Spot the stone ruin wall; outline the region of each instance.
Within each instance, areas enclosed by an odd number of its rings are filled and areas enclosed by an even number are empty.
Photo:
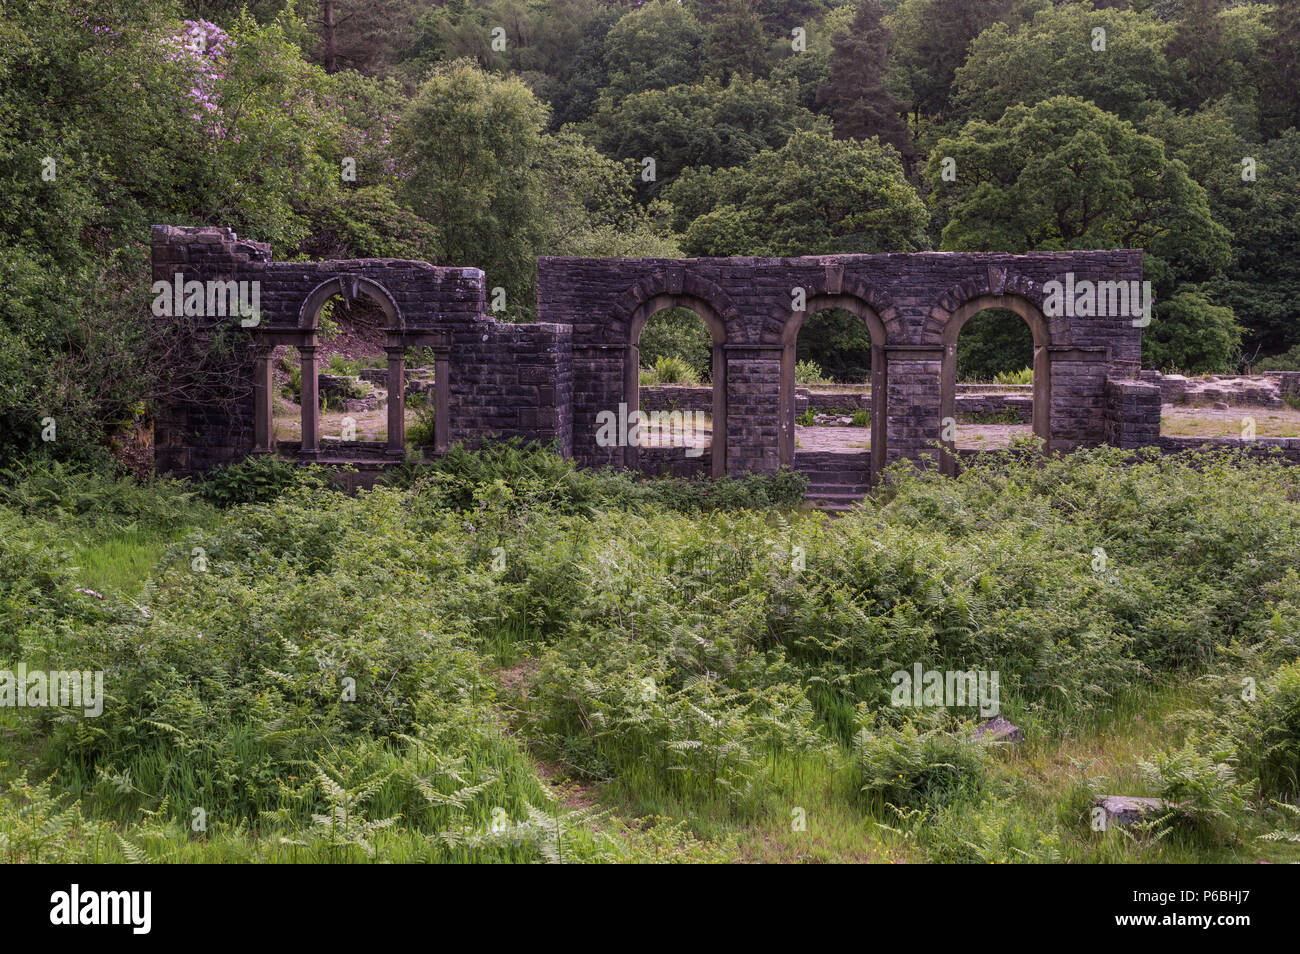
[[[794,462],[793,417],[803,409],[793,383],[794,344],[804,316],[825,307],[846,307],[861,316],[873,334],[873,470],[896,460],[934,458],[946,410],[963,411],[955,386],[955,328],[983,307],[1009,307],[1025,315],[1036,336],[1036,395],[1050,405],[1050,448],[1060,450],[1109,442],[1128,447],[1158,439],[1159,387],[1138,380],[1141,332],[1129,318],[1045,318],[1043,285],[1072,272],[1078,281],[1142,281],[1140,250],[1027,254],[959,253],[669,260],[548,258],[538,260],[538,323],[509,325],[486,316],[486,280],[480,269],[436,267],[423,262],[377,259],[276,263],[267,244],[240,240],[229,228],[156,226],[152,233],[153,280],[260,281],[262,313],[257,327],[244,329],[232,318],[185,318],[197,335],[226,334],[232,343],[231,402],[174,399],[161,408],[156,423],[157,467],[168,472],[193,475],[248,456],[258,439],[253,400],[269,348],[286,343],[309,349],[317,340],[302,306],[326,282],[379,287],[397,318],[389,341],[437,345],[446,360],[445,442],[479,443],[515,436],[552,443],[585,466],[615,465],[678,473],[771,471]],[[648,315],[669,306],[690,307],[715,330],[715,373],[725,425],[703,457],[684,459],[683,449],[600,447],[595,439],[597,413],[639,404],[637,337]],[[1150,387],[1156,394],[1156,433],[1150,434]],[[802,313],[793,307],[796,288],[807,303]]]

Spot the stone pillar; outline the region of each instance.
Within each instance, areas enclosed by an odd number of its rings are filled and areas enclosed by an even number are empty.
[[[435,453],[445,453],[449,446],[450,430],[450,379],[449,375],[450,356],[448,351],[440,350],[435,352],[435,438],[434,449]]]
[[[740,474],[747,472],[774,472],[781,466],[781,385],[783,345],[724,345],[725,381],[720,383],[715,372],[714,388],[725,387],[726,404],[725,471],[720,472],[718,460],[724,447],[719,441],[716,431],[713,446],[715,476]]]
[[[886,360],[888,423],[886,458],[888,462],[904,459],[919,461],[926,459],[933,461],[938,452],[934,447],[943,438],[943,418],[955,418],[955,393],[946,396],[942,384],[944,372],[945,350],[942,345],[924,346],[885,346]],[[955,473],[955,459],[948,452],[939,459],[944,473]]]
[[[315,343],[308,345],[299,345],[298,349],[301,357],[301,394],[302,435],[300,455],[304,457],[316,457],[319,453],[318,347]]]
[[[253,378],[254,398],[254,440],[253,453],[268,453],[272,450],[273,438],[273,383],[271,358],[272,348],[269,344],[253,344],[252,349],[254,356],[254,374]]]
[[[387,381],[388,387],[388,421],[386,454],[396,457],[405,457],[405,450],[404,418],[405,414],[405,377],[404,373],[405,361],[405,345],[390,345],[385,348],[388,359]]]

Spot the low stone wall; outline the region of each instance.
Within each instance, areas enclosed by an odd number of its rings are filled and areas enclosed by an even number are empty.
[[[707,477],[711,474],[712,461],[711,448],[706,448],[700,456],[688,457],[683,447],[640,447],[637,454],[637,471],[650,476],[695,477]]]
[[[1001,393],[975,393],[965,394],[959,393],[956,397],[956,411],[959,418],[965,415],[1009,416],[1014,415],[1016,422],[1026,424],[1032,423],[1033,394],[1025,395]]]
[[[1157,384],[1161,391],[1161,399],[1163,404],[1194,406],[1253,406],[1276,407],[1283,406],[1285,396],[1300,395],[1300,372],[1274,372],[1255,375],[1214,375],[1192,378],[1181,375],[1144,371],[1141,375],[1142,380]]]
[[[1157,383],[1141,380],[1111,378],[1106,380],[1104,400],[1104,439],[1106,443],[1123,448],[1133,448],[1160,444],[1161,410],[1161,389]]]
[[[713,409],[712,388],[708,386],[662,385],[660,386],[641,386],[640,391],[640,408],[643,412],[662,411],[694,411],[711,413]]]
[[[1230,437],[1212,438],[1180,437],[1160,437],[1159,445],[1163,453],[1176,453],[1184,451],[1203,451],[1226,450],[1243,451],[1253,456],[1264,457],[1277,457],[1293,464],[1300,464],[1300,438],[1258,438],[1251,440]]]
[[[1030,423],[1032,418],[1032,387],[993,390],[988,386],[958,385],[956,408],[959,415],[992,415],[1013,414],[1019,423]],[[640,406],[642,411],[672,410],[712,412],[712,389],[707,386],[661,385],[640,387]],[[795,413],[800,416],[810,409],[815,414],[852,414],[858,410],[871,412],[871,390],[818,390],[797,387]]]

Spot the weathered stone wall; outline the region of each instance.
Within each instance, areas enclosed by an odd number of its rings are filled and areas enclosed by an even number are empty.
[[[304,306],[321,284],[338,281],[341,287],[359,277],[378,284],[389,300],[397,323],[388,330],[390,339],[445,348],[449,353],[447,408],[449,439],[475,445],[496,436],[558,441],[562,452],[571,453],[572,411],[571,329],[549,324],[511,325],[486,317],[484,274],[477,268],[443,268],[416,261],[369,259],[299,263],[273,261],[268,244],[242,241],[228,228],[154,226],[152,234],[153,280],[172,282],[178,273],[183,281],[243,281],[259,283],[260,313],[256,326],[244,328],[239,317],[182,317],[201,338],[223,333],[234,342],[235,358],[229,377],[232,400],[220,406],[181,397],[164,403],[157,420],[156,466],[163,471],[191,475],[247,457],[254,445],[253,379],[258,351],[280,344],[309,345],[317,340]]]
[[[1256,375],[1209,375],[1193,378],[1175,374],[1162,374],[1152,371],[1141,372],[1142,380],[1150,380],[1160,385],[1163,404],[1198,406],[1211,406],[1218,404],[1229,406],[1247,405],[1271,407],[1282,407],[1285,397],[1300,394],[1300,372],[1274,372]]]
[[[498,436],[553,441],[584,465],[626,465],[681,473],[771,471],[792,462],[796,402],[792,357],[803,316],[826,307],[845,307],[862,317],[873,337],[875,402],[865,406],[873,418],[873,468],[900,458],[937,457],[946,406],[961,411],[987,404],[959,399],[955,379],[955,338],[962,323],[984,307],[1007,307],[1022,314],[1036,337],[1036,427],[1054,450],[1099,443],[1113,435],[1124,441],[1147,440],[1145,409],[1122,384],[1137,374],[1141,333],[1129,317],[1045,317],[1045,284],[1056,280],[1141,282],[1141,251],[1033,253],[1028,255],[932,253],[775,259],[600,259],[544,258],[539,261],[539,324],[503,324],[486,317],[484,273],[475,268],[442,268],[419,262],[379,259],[301,263],[274,261],[267,244],[239,240],[230,229],[154,227],[153,280],[259,281],[262,312],[257,327],[241,328],[237,318],[184,317],[201,338],[227,332],[236,344],[230,402],[173,399],[159,411],[158,466],[172,472],[195,473],[247,455],[265,418],[240,396],[256,390],[265,408],[267,349],[281,343],[309,349],[316,343],[315,308],[330,294],[357,297],[359,288],[384,309],[393,362],[404,346],[426,345],[441,355],[448,373],[437,385],[446,418],[444,439],[475,445]],[[637,379],[640,330],[649,315],[673,305],[696,309],[714,332],[715,403],[679,408],[714,412],[713,448],[702,458],[686,458],[685,449],[602,447],[596,442],[597,414],[642,403]]]
[[[1292,464],[1300,464],[1300,438],[1257,438],[1250,440],[1229,437],[1217,438],[1161,437],[1158,443],[1163,453],[1175,453],[1187,451],[1227,450],[1244,452],[1253,456],[1269,459],[1279,459]]]
[[[1050,447],[1061,449],[1104,441],[1105,379],[1136,376],[1140,360],[1140,330],[1130,317],[1042,317],[1045,284],[1073,274],[1075,281],[1142,281],[1140,250],[1027,254],[943,253],[767,259],[745,258],[676,260],[543,258],[539,263],[539,314],[544,320],[572,325],[574,332],[574,455],[585,464],[618,463],[622,450],[595,445],[596,414],[637,399],[628,393],[641,325],[650,314],[668,306],[690,307],[724,333],[725,376],[714,368],[714,381],[726,380],[726,470],[771,469],[786,462],[773,442],[778,429],[792,424],[795,403],[792,380],[781,365],[803,315],[793,309],[796,288],[807,300],[809,310],[844,305],[865,314],[882,355],[888,399],[887,460],[928,455],[941,436],[942,391],[955,385],[945,378],[946,331],[983,306],[1021,307],[1040,317],[1051,398]]]
[[[1151,382],[1126,379],[1108,379],[1105,383],[1104,399],[1105,403],[1104,424],[1105,442],[1121,448],[1132,448],[1161,445],[1161,395],[1159,386]]]

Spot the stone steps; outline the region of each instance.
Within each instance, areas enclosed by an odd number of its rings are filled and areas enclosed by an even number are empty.
[[[835,514],[849,511],[869,491],[869,459],[866,455],[829,452],[797,452],[795,458],[795,468],[806,475],[810,482],[804,497],[815,509]]]

